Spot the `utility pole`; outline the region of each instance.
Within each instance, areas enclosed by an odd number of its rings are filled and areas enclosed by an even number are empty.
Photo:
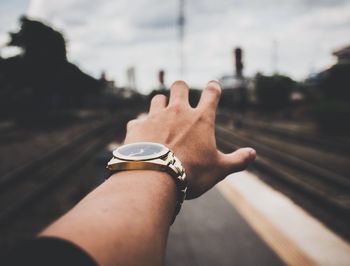
[[[137,90],[136,84],[135,67],[132,66],[128,68],[127,71],[128,88],[132,90]]]
[[[272,73],[273,75],[278,73],[278,42],[275,40],[273,40],[272,45],[271,63],[272,67]]]
[[[185,66],[184,49],[184,37],[185,31],[184,33],[185,21],[185,0],[180,0],[179,5],[179,16],[178,20],[179,34],[179,51],[180,71],[180,78],[183,78],[185,70]]]

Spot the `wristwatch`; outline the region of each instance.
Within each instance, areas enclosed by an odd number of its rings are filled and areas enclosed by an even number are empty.
[[[119,147],[113,151],[113,158],[108,162],[107,167],[111,172],[129,170],[156,170],[168,173],[174,179],[177,189],[177,203],[172,223],[174,221],[176,216],[179,212],[182,204],[186,197],[187,186],[187,182],[185,170],[178,158],[174,154],[173,152],[162,144],[150,142],[139,142],[137,143],[127,144]]]

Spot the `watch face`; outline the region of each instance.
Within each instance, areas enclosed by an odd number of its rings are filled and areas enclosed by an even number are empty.
[[[128,160],[148,160],[158,158],[166,154],[169,150],[164,146],[160,144],[148,142],[139,142],[141,143],[136,143],[124,145],[118,148],[114,151],[113,152],[114,157],[121,159]]]

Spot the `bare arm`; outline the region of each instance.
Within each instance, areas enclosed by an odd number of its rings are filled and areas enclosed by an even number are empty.
[[[100,265],[161,265],[163,261],[163,256],[168,232],[175,205],[175,184],[167,174],[150,171],[132,171],[115,174],[85,198],[73,209],[55,223],[46,229],[41,235],[54,236],[69,240],[81,247],[91,254]]]
[[[69,240],[81,247],[94,257],[100,265],[162,265],[164,258],[166,241],[172,216],[174,211],[176,198],[176,185],[168,174],[160,172],[146,170],[144,171],[126,171],[114,175],[86,197],[73,209],[40,234],[44,236],[54,236]],[[215,114],[220,95],[220,85],[216,82],[209,82],[203,93],[197,108],[190,108],[188,101],[188,86],[182,81],[172,84],[169,104],[164,96],[158,95],[153,98],[148,116],[141,120],[129,121],[125,143],[130,143],[142,141],[149,141],[161,143],[171,149],[184,165],[188,176],[189,186],[188,198],[198,197],[212,187],[229,173],[242,170],[255,158],[255,151],[250,148],[244,148],[230,154],[223,154],[217,150],[214,132],[215,124]]]

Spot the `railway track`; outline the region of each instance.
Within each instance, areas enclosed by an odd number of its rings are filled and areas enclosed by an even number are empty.
[[[239,131],[219,124],[216,128],[217,143],[220,148],[225,151],[231,151],[240,147],[249,146],[253,147],[257,150],[258,156],[252,170],[257,171],[262,178],[267,182],[289,196],[293,200],[345,238],[350,240],[350,229],[348,225],[350,224],[350,179],[326,168],[321,165],[317,165],[303,158],[303,159],[290,153],[286,153],[282,151],[275,146],[273,147],[262,141],[256,140],[253,135],[244,133],[244,130]]]
[[[325,150],[343,154],[350,154],[350,141],[337,137],[333,137],[321,135],[314,135],[305,132],[302,134],[299,132],[292,130],[288,130],[277,127],[271,126],[269,123],[261,121],[255,121],[247,119],[242,120],[242,128],[255,131],[256,132],[264,133],[285,139],[292,142],[299,143]]]
[[[94,155],[98,150],[111,140],[116,133],[117,125],[122,126],[135,115],[133,114],[121,113],[103,122],[86,132],[70,140],[46,154],[43,154],[40,158],[25,165],[20,166],[15,170],[0,177],[0,225],[5,226],[18,213],[25,208],[29,208],[46,195],[58,184],[64,182],[67,176],[87,159]]]
[[[19,129],[15,122],[10,122],[6,124],[2,124],[0,128],[0,143],[2,142],[6,142],[10,140],[15,140],[19,138],[23,138],[27,133],[26,130],[24,130],[20,128]]]

